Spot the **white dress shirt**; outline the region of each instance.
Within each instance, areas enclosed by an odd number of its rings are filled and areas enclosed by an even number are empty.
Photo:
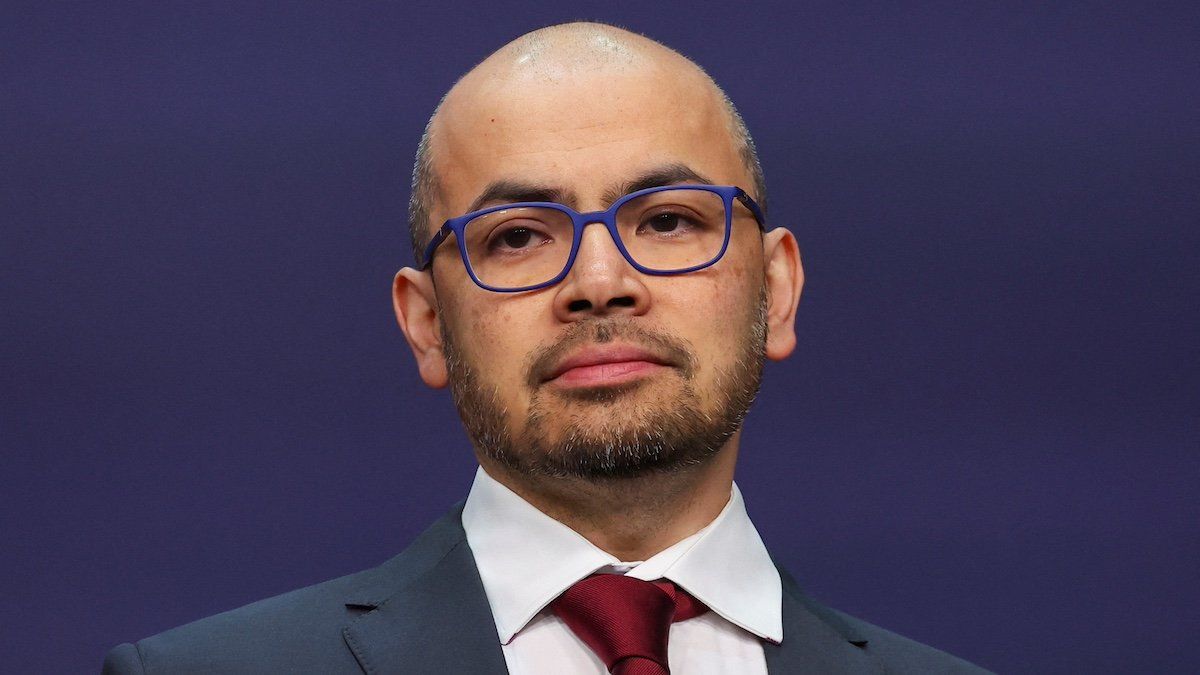
[[[669,665],[674,675],[758,675],[767,673],[761,640],[782,642],[781,579],[748,515],[738,488],[734,484],[730,499],[719,515],[707,527],[642,562],[622,562],[590,543],[584,537],[540,511],[479,468],[461,517],[491,609],[510,675],[606,674],[604,663],[547,606],[574,583],[594,573],[624,574],[647,581],[666,577],[707,605],[711,611],[671,626],[669,637]]]

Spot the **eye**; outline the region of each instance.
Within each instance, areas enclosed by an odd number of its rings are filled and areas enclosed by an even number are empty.
[[[672,233],[682,226],[680,215],[672,213],[662,213],[652,217],[647,225],[657,233]]]
[[[492,252],[505,253],[519,252],[532,249],[549,240],[548,236],[541,232],[530,227],[522,226],[504,226],[494,231],[488,243],[487,249]]]
[[[679,237],[703,229],[702,225],[688,210],[662,210],[643,216],[637,230],[638,234],[657,237]]]
[[[521,248],[527,245],[532,238],[532,232],[525,228],[517,228],[507,231],[501,235],[501,240],[504,245],[513,248]]]

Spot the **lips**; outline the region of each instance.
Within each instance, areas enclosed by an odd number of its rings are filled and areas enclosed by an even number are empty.
[[[555,365],[545,377],[544,381],[556,380],[565,375],[574,375],[576,379],[601,380],[612,378],[622,378],[659,366],[672,366],[668,359],[643,348],[630,345],[598,345],[584,348],[572,353]]]

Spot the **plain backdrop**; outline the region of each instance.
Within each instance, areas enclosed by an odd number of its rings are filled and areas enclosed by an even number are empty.
[[[390,278],[409,261],[405,213],[412,154],[426,117],[455,78],[502,43],[540,25],[585,17],[623,24],[683,51],[707,69],[739,105],[759,145],[771,195],[771,221],[797,233],[808,272],[794,358],[768,367],[761,396],[747,422],[738,480],[764,541],[812,595],[838,608],[999,671],[1061,673],[1196,672],[1200,598],[1200,404],[1197,315],[1200,184],[1200,14],[1194,3],[890,2],[685,3],[676,2],[308,3],[197,2],[14,3],[0,5],[0,603],[0,669],[9,672],[96,672],[107,649],[240,604],[382,563],[467,492],[474,460],[447,393],[423,388],[390,310]],[[602,91],[579,106],[607,105]]]

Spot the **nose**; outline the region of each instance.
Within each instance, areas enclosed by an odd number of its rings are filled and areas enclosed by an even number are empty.
[[[554,306],[556,317],[565,322],[600,316],[634,316],[643,314],[649,309],[650,297],[643,275],[631,266],[621,253],[603,223],[591,223],[584,228],[578,251],[571,270],[557,288]]]

